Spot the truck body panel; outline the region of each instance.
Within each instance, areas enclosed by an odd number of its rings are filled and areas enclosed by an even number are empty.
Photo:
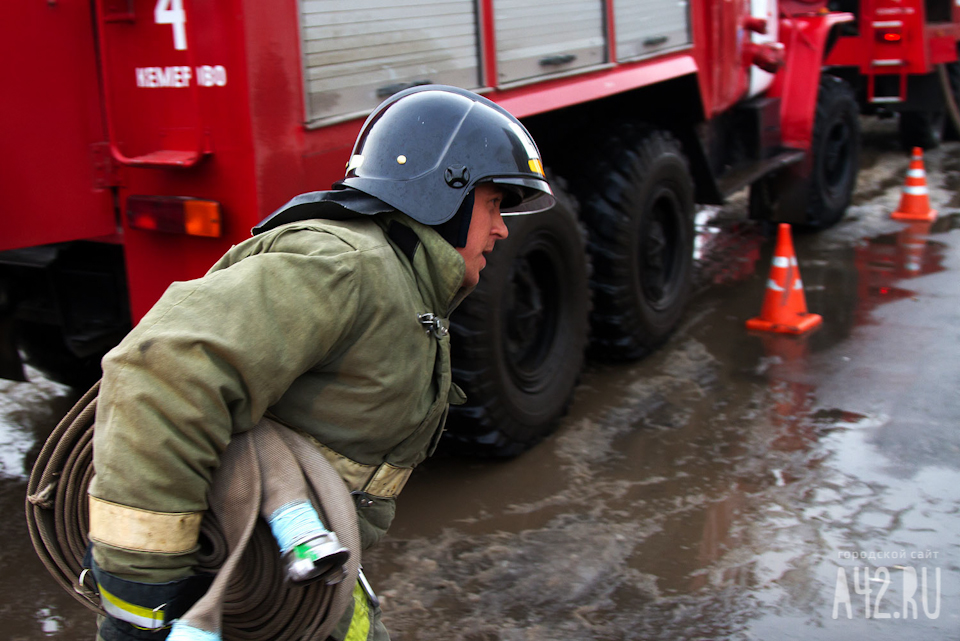
[[[24,310],[47,309],[33,345],[49,345],[51,332],[61,331],[67,355],[90,357],[143,316],[172,282],[199,277],[232,245],[247,239],[253,225],[299,193],[326,189],[339,180],[365,117],[386,98],[405,88],[425,84],[450,84],[477,91],[528,123],[561,186],[582,192],[596,186],[604,142],[629,159],[620,131],[637,147],[657,156],[644,162],[671,177],[668,188],[682,191],[664,202],[664,229],[683,244],[666,252],[672,256],[692,255],[685,213],[688,202],[720,202],[724,195],[791,166],[801,182],[809,171],[810,150],[822,56],[831,26],[851,18],[847,13],[782,18],[774,0],[567,0],[539,5],[517,0],[280,0],[268,4],[258,0],[65,0],[21,8],[23,24],[4,23],[15,48],[33,43],[70,64],[53,71],[69,78],[69,117],[56,120],[57,102],[31,100],[8,115],[24,124],[0,178],[16,196],[4,203],[5,233],[0,259],[0,324],[18,324],[24,337],[39,317]],[[84,256],[108,241],[122,262],[98,265],[100,282],[126,281],[126,290],[101,287],[91,299],[112,311],[99,319],[88,304],[80,321],[60,299],[64,286],[37,293],[21,283],[40,283],[52,273],[82,274]],[[214,206],[218,218],[210,235],[162,232],[133,209],[149,202],[179,203],[199,200]],[[531,396],[530,421],[554,421],[576,381],[574,363],[548,401]],[[52,65],[40,55],[16,81],[24,95],[35,95],[36,75]],[[581,228],[550,231],[566,250],[582,241]],[[577,278],[586,284],[589,258],[548,262],[555,267],[584,266]],[[46,146],[63,139],[62,154],[30,148],[38,133]],[[70,252],[55,243],[90,240],[85,252]],[[556,346],[545,342],[540,353],[545,364],[559,358]],[[563,314],[587,314],[588,304],[563,307]],[[526,443],[543,428],[532,424],[522,430]],[[8,251],[40,248],[30,261]],[[92,148],[105,169],[98,172],[88,158]],[[648,283],[642,295],[658,295],[662,287]],[[85,292],[71,285],[72,297],[86,301]],[[686,299],[681,293],[670,304],[680,310]],[[687,279],[688,268],[664,274]],[[577,215],[568,207],[565,226]]]
[[[113,196],[108,186],[116,180],[105,141],[104,116],[101,108],[93,15],[88,2],[62,3],[55,12],[42,3],[15,3],[6,8],[5,23],[9,26],[0,42],[0,50],[8,64],[7,95],[0,103],[0,118],[4,124],[3,167],[0,176],[0,191],[3,195],[3,231],[0,235],[0,250],[113,235],[117,225],[113,210]]]

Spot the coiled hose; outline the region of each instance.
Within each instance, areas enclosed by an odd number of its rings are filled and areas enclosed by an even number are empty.
[[[296,639],[325,640],[351,600],[360,562],[360,542],[354,505],[343,481],[316,448],[293,432],[265,419],[253,431],[235,436],[223,455],[210,494],[210,507],[201,524],[199,572],[219,573],[208,592],[183,618],[206,623],[205,630],[222,623],[223,639],[240,641],[264,639],[283,641]],[[28,484],[26,514],[31,539],[40,558],[59,584],[90,610],[104,615],[91,573],[83,571],[81,563],[89,541],[87,491],[93,476],[93,434],[99,382],[80,399],[47,439],[34,466]],[[267,524],[258,517],[264,478],[271,475],[271,462],[289,457],[292,451],[313,493],[314,504],[320,508],[329,526],[350,551],[345,580],[332,586],[319,582],[301,586],[284,581],[280,552]]]

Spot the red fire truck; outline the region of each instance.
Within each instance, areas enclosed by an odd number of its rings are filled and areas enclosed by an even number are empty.
[[[859,138],[857,104],[847,83],[819,71],[832,35],[852,14],[809,11],[809,5],[777,5],[776,0],[560,0],[543,4],[519,0],[280,0],[268,3],[251,0],[51,0],[10,5],[2,27],[11,99],[0,101],[5,151],[2,168],[3,232],[0,236],[0,362],[7,377],[22,377],[21,357],[64,380],[97,375],[100,356],[140,318],[172,281],[196,278],[258,221],[298,193],[327,188],[340,177],[364,116],[394,91],[425,83],[456,85],[483,93],[521,118],[539,143],[560,200],[553,214],[512,218],[509,237],[488,262],[480,288],[453,316],[455,375],[472,400],[453,417],[453,440],[494,455],[519,452],[549,432],[569,403],[589,346],[603,357],[634,358],[658,346],[678,323],[688,297],[692,266],[694,203],[721,203],[728,194],[750,185],[753,216],[827,227],[842,216],[856,181]]]
[[[952,0],[831,0],[831,6],[843,7],[857,16],[857,20],[847,24],[837,32],[839,38],[826,60],[832,74],[842,77],[855,89],[862,113],[885,115],[899,112],[899,132],[902,145],[907,149],[917,146],[928,148],[936,147],[944,136],[957,140],[960,129],[960,65],[957,61],[960,46],[960,6]]]

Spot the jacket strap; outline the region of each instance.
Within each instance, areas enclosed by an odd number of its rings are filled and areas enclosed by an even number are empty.
[[[342,478],[351,492],[362,492],[376,498],[392,499],[398,496],[412,474],[413,467],[398,467],[385,462],[379,465],[366,465],[353,460],[335,451],[304,432],[296,430],[316,446]]]

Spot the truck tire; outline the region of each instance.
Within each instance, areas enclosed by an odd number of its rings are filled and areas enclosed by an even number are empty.
[[[678,324],[688,299],[692,275],[694,187],[680,143],[668,132],[624,124],[613,134],[603,151],[598,173],[582,200],[589,236],[588,248],[594,269],[591,284],[595,307],[591,317],[593,352],[604,358],[622,360],[641,357],[665,341]]]
[[[859,169],[859,152],[860,140],[859,107],[852,89],[843,79],[823,74],[819,85],[813,134],[811,144],[812,161],[809,178],[797,177],[790,174],[768,176],[751,184],[749,196],[749,218],[763,221],[776,221],[782,207],[790,211],[788,220],[810,229],[819,230],[827,228],[840,221],[851,201]],[[794,197],[792,187],[796,181],[801,181],[802,191]],[[803,199],[788,205],[780,200],[785,193],[787,198]]]
[[[444,449],[459,454],[502,457],[517,456],[551,433],[570,405],[584,362],[589,330],[588,319],[590,306],[589,271],[583,230],[578,220],[576,201],[565,192],[562,182],[551,176],[550,181],[557,197],[557,206],[545,213],[505,218],[510,233],[490,256],[477,288],[451,317],[453,380],[464,389],[468,398],[466,405],[452,407]]]
[[[860,134],[859,107],[853,91],[846,82],[834,76],[823,75],[820,82],[812,141],[813,165],[806,209],[806,226],[817,229],[825,229],[840,221],[851,201],[856,185],[859,163]]]
[[[939,146],[942,141],[947,119],[944,111],[918,111],[900,112],[898,124],[900,144],[904,149],[909,151],[915,147],[920,147],[925,150],[933,149]]]

